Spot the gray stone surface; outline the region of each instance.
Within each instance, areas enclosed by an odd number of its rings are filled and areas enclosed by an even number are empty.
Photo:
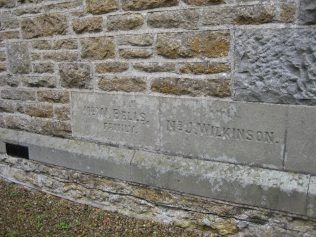
[[[316,32],[314,28],[302,28],[294,29],[284,28],[282,29],[251,29],[237,30],[235,34],[236,43],[234,59],[235,61],[233,87],[233,97],[235,100],[254,101],[259,101],[275,103],[302,104],[316,105],[316,57],[315,53],[316,47]]]
[[[316,217],[316,176],[312,176],[310,180],[310,183],[308,193],[307,211],[307,215],[312,217]]]
[[[158,98],[138,95],[115,95],[100,93],[79,93],[73,92],[71,97],[72,107],[72,120],[73,136],[108,143],[138,147],[142,147],[152,149],[156,149],[159,144],[159,116],[158,118],[159,107]]]
[[[6,153],[6,146],[4,142],[0,141],[0,154],[2,154]]]
[[[179,157],[174,157],[149,153],[140,151],[135,153],[131,168],[132,181],[187,193],[240,203],[280,210],[300,214],[306,214],[306,199],[309,180],[309,176],[279,171],[256,168],[245,167],[237,165],[220,163],[193,159],[186,159]]]
[[[281,168],[282,166],[284,142],[286,113],[287,109],[286,106],[277,106],[273,105],[233,102],[214,100],[175,98],[161,98],[161,113],[160,117],[161,129],[161,144],[162,150],[174,154],[235,163],[253,164]]]
[[[289,109],[288,121],[287,144],[287,152],[286,169],[301,172],[306,172],[312,174],[316,174],[316,108],[308,106],[290,106]]]
[[[316,1],[314,0],[301,0],[300,2],[300,6],[299,19],[300,23],[309,25],[316,24]]]
[[[30,72],[31,70],[30,56],[29,55],[28,44],[24,42],[17,42],[13,43],[9,43],[7,46],[7,52],[9,64],[9,70],[13,73],[25,74]]]

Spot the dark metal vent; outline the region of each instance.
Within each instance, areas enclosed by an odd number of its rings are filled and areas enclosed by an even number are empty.
[[[14,144],[6,143],[6,151],[9,156],[12,156],[20,158],[29,159],[29,151],[28,147],[23,146]]]

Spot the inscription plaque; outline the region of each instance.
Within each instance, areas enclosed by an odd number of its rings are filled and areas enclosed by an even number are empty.
[[[82,137],[90,140],[94,140],[108,143],[125,145],[129,146],[156,149],[159,143],[158,99],[153,97],[126,95],[115,95],[96,93],[91,93],[73,92],[71,97],[72,107],[73,135],[77,137]]]
[[[161,100],[161,112],[160,119],[162,135],[161,145],[163,150],[180,155],[199,157],[204,159],[238,163],[257,164],[267,166],[282,167],[286,114],[287,109],[283,106],[273,106],[262,104],[245,103],[214,100],[170,98],[165,98]]]

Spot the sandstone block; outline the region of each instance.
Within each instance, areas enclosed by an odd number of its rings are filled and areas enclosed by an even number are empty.
[[[316,88],[314,82],[316,78],[315,54],[316,46],[316,31],[313,29],[270,29],[254,30],[240,30],[236,32],[235,69],[233,92],[234,100],[258,101],[274,103],[301,104],[316,104]]]
[[[80,41],[82,48],[81,54],[82,58],[96,59],[98,60],[110,58],[114,58],[115,54],[115,45],[113,41],[113,38],[109,37],[95,37],[91,38],[87,38],[80,40]]]
[[[9,66],[9,70],[13,73],[26,74],[30,72],[31,71],[30,54],[29,56],[28,44],[25,42],[19,42],[15,43],[9,43],[7,46],[8,58]]]
[[[124,58],[125,59],[142,58],[149,58],[151,57],[153,53],[151,49],[143,48],[123,48],[125,49],[120,49],[119,52],[120,57]]]
[[[71,61],[77,61],[78,59],[78,52],[74,51],[49,51],[42,54],[42,59],[45,60],[51,60],[56,62]]]
[[[144,79],[142,78],[135,77],[117,76],[113,78],[108,76],[104,76],[99,79],[98,86],[101,90],[108,91],[114,91],[135,92],[141,92],[146,90],[146,83]]]
[[[189,5],[198,6],[204,6],[213,5],[225,3],[225,1],[223,0],[184,0],[182,1]]]
[[[118,1],[116,0],[86,0],[87,10],[89,12],[93,14],[102,14],[112,12],[118,10]]]
[[[198,24],[199,16],[198,12],[195,10],[176,10],[178,11],[173,11],[157,12],[149,13],[148,16],[147,24],[152,27],[157,28],[177,28],[192,29],[196,29]]]
[[[128,70],[129,66],[129,64],[125,62],[120,62],[116,61],[114,62],[107,62],[96,64],[96,69],[95,69],[97,73],[115,73],[122,72]]]
[[[61,35],[66,34],[67,28],[67,20],[65,16],[58,13],[50,13],[52,14],[47,14],[39,16],[32,18],[26,18],[21,21],[21,25],[22,33],[23,37],[29,39],[29,38],[44,37],[56,35]]]
[[[40,133],[44,134],[49,135],[60,137],[69,137],[71,134],[71,126],[70,122],[66,121],[56,121],[52,120],[50,121],[45,121],[41,127]]]
[[[167,94],[179,95],[200,96],[205,96],[226,97],[230,96],[230,82],[227,80],[220,80],[216,79],[208,80],[200,80],[185,78],[161,78],[157,79],[154,79],[151,85],[151,91],[156,92]]]
[[[70,120],[70,116],[71,114],[69,105],[57,105],[55,106],[54,107],[54,117],[58,120],[63,120],[61,121]]]
[[[172,63],[137,63],[133,65],[133,68],[139,71],[141,71],[150,73],[159,72],[174,72],[175,70],[176,65]]]
[[[58,39],[60,40],[56,40],[52,42],[52,49],[56,50],[61,49],[76,49],[78,48],[78,44],[76,39]]]
[[[213,74],[226,72],[230,71],[230,67],[228,64],[220,63],[186,63],[180,66],[180,71],[181,73],[190,74]]]
[[[78,63],[64,63],[66,64],[62,64],[59,66],[59,70],[61,82],[62,87],[69,88],[90,88],[91,75],[90,74],[90,66],[86,64]]]
[[[129,11],[129,10],[133,11],[134,10],[143,10],[156,8],[165,7],[175,6],[179,4],[179,0],[122,0],[122,6],[123,10]]]
[[[122,14],[124,15],[119,15],[109,16],[107,19],[107,29],[110,31],[127,30],[131,30],[139,28],[144,24],[144,18],[142,14]]]
[[[137,34],[133,35],[126,35],[118,36],[117,40],[119,45],[123,45],[140,46],[150,46],[154,43],[153,42],[154,39],[152,34]]]
[[[39,62],[37,63],[33,63],[33,72],[36,73],[54,73],[54,64],[50,62]]]
[[[87,18],[77,19],[73,20],[73,25],[72,23],[73,29],[74,31],[79,34],[81,33],[94,32],[98,32],[102,31],[103,25],[103,18],[101,17],[89,17]]]
[[[14,7],[16,5],[16,1],[14,0],[0,0],[0,7],[4,7],[9,8]]]
[[[299,20],[301,24],[312,25],[316,24],[316,2],[313,0],[301,0],[300,3],[299,16]]]
[[[164,33],[158,34],[157,45],[157,54],[164,57],[173,59],[178,58],[207,57],[210,58],[223,57],[227,56],[230,48],[229,43],[229,34],[225,32],[209,31],[201,31],[203,32],[191,33]]]
[[[53,107],[51,104],[27,103],[19,103],[17,107],[17,111],[21,113],[23,113],[33,117],[50,118],[52,118],[53,114]]]
[[[20,78],[19,78],[22,83],[22,85],[29,87],[43,87],[52,88],[56,87],[56,80],[55,76],[49,76],[45,75],[37,76],[39,75],[35,75],[31,76],[24,76]]]
[[[16,103],[15,101],[7,100],[2,100],[1,98],[0,103],[0,112],[12,113],[16,112]]]
[[[42,102],[57,103],[69,103],[69,93],[68,91],[60,90],[41,90],[37,91],[37,97],[38,101]]]
[[[280,13],[279,20],[282,22],[288,23],[293,22],[296,20],[296,14],[297,4],[295,3],[281,3],[280,8]]]
[[[207,8],[203,9],[202,14],[201,21],[203,25],[212,25],[233,24],[242,25],[261,24],[273,22],[275,19],[275,9],[273,5],[267,4],[258,4],[256,5],[230,6],[222,7]]]
[[[30,100],[32,101],[36,99],[36,92],[31,90],[29,90],[10,88],[12,89],[5,89],[1,91],[1,98],[6,99],[15,100],[19,100],[26,101]]]

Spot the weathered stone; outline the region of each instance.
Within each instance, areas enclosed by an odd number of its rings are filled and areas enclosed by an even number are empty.
[[[312,174],[316,175],[316,161],[315,157],[316,151],[315,141],[316,137],[316,129],[315,125],[316,121],[316,112],[314,107],[300,106],[289,106],[288,119],[287,142],[287,147],[285,168],[293,171]]]
[[[143,78],[134,77],[118,76],[114,77],[104,76],[99,79],[98,86],[101,90],[108,91],[114,91],[135,92],[141,92],[146,90],[146,83]]]
[[[139,71],[142,71],[150,73],[157,72],[173,72],[175,71],[175,67],[176,65],[172,63],[137,63],[133,65],[133,68]]]
[[[160,118],[162,135],[161,133],[162,150],[169,153],[217,161],[257,165],[278,168],[283,168],[283,157],[285,142],[284,136],[285,136],[287,110],[287,106],[280,106],[250,103],[233,102],[210,99],[197,99],[193,98],[189,99],[179,98],[161,98]]]
[[[51,104],[27,103],[19,103],[17,107],[17,111],[28,115],[34,117],[51,118],[53,115],[53,107]]]
[[[71,112],[70,111],[70,107],[67,105],[57,105],[59,106],[54,106],[54,117],[59,120],[70,120],[70,116]]]
[[[110,31],[127,30],[131,30],[139,28],[144,24],[144,18],[142,14],[136,13],[138,14],[130,13],[129,14],[117,15],[109,16],[107,19],[107,29]]]
[[[0,112],[12,113],[16,112],[16,105],[15,101],[7,100],[0,100]]]
[[[79,33],[94,32],[98,32],[102,31],[103,27],[103,18],[101,17],[89,17],[87,18],[81,18],[73,20],[73,25],[72,23],[73,29],[74,31],[79,34]]]
[[[0,43],[4,41],[4,40],[11,39],[18,39],[20,38],[20,34],[19,31],[4,31],[0,32]]]
[[[165,7],[175,6],[178,5],[179,1],[180,0],[122,0],[122,8],[127,11],[130,10],[143,10],[156,8]]]
[[[17,3],[21,5],[28,4],[37,4],[43,2],[43,0],[17,0]]]
[[[113,62],[106,62],[97,64],[95,69],[97,73],[115,73],[122,72],[128,70],[129,66],[129,64],[125,62],[120,62],[117,61]]]
[[[307,205],[307,215],[315,218],[316,216],[316,176],[312,176],[310,180],[308,196]]]
[[[36,99],[36,95],[35,91],[29,90],[20,89],[16,89],[10,88],[12,89],[7,89],[1,90],[1,98],[5,99],[16,100],[21,100],[25,101],[30,100],[34,100]]]
[[[59,66],[59,70],[61,82],[62,87],[69,88],[89,88],[91,87],[90,83],[91,79],[90,72],[90,66],[86,64],[80,63],[64,63],[66,64],[62,64]]]
[[[23,115],[23,116],[15,114],[14,115],[10,114],[11,115],[5,116],[5,123],[7,128],[19,130],[23,130],[35,133],[39,133],[41,130],[41,126],[43,122],[43,120],[39,118],[27,116]]]
[[[3,72],[4,72],[8,69],[7,68],[5,63],[0,63],[0,73]]]
[[[58,121],[46,121],[41,127],[41,131],[39,131],[43,134],[56,136],[61,137],[69,137],[71,134],[71,124],[67,121],[60,121],[56,120]]]
[[[76,49],[78,48],[78,44],[76,39],[58,39],[60,40],[56,40],[52,42],[52,49],[56,50],[61,49]]]
[[[82,6],[82,2],[80,1],[68,1],[64,2],[59,2],[48,4],[43,6],[43,10],[46,12],[54,11],[58,11],[67,10],[72,11],[72,10]]]
[[[180,66],[180,71],[181,73],[192,74],[210,74],[221,73],[230,71],[230,67],[228,64],[220,63],[187,63],[185,64]]]
[[[203,9],[202,13],[201,22],[204,25],[212,25],[233,24],[241,25],[260,24],[269,23],[274,21],[275,15],[275,9],[273,5],[267,4],[259,4],[255,5],[231,6],[221,7],[207,8]]]
[[[39,16],[32,18],[26,18],[21,21],[21,25],[22,33],[23,37],[28,39],[30,38],[43,37],[55,35],[65,34],[67,30],[67,20],[65,16],[57,13],[50,13],[52,14],[47,14]]]
[[[42,54],[42,59],[45,60],[52,60],[57,62],[68,61],[77,61],[78,59],[78,52],[74,51],[49,51]]]
[[[7,56],[6,55],[5,51],[0,51],[0,60],[1,62],[6,61]]]
[[[0,74],[0,86],[7,86],[7,85],[11,87],[17,87],[19,84],[20,83],[16,76],[14,76],[10,74]]]
[[[202,31],[204,32],[192,33],[166,33],[158,34],[157,45],[157,54],[171,59],[180,58],[203,57],[215,58],[218,57],[223,57],[227,56],[230,47],[229,42],[229,34],[224,32],[210,31]]]
[[[316,48],[316,31],[313,29],[297,29],[294,31],[291,29],[272,29],[252,30],[240,30],[236,32],[235,69],[233,91],[234,100],[258,101],[276,103],[305,104],[316,104],[316,87],[315,83],[316,77],[316,58],[314,52]]]
[[[183,0],[186,4],[191,5],[198,6],[202,6],[213,5],[225,3],[225,1],[223,0]]]
[[[152,27],[157,28],[177,28],[192,29],[196,29],[198,24],[199,16],[198,12],[195,10],[178,10],[174,11],[166,11],[149,13],[148,16],[147,24]]]
[[[6,144],[4,142],[0,142],[0,154],[5,154],[6,152]]]
[[[117,144],[155,149],[159,141],[159,137],[158,98],[131,94],[129,95],[118,94],[114,95],[103,93],[80,93],[72,92],[72,107],[73,135],[77,137],[114,144]],[[140,87],[144,86],[142,82]]]
[[[37,63],[33,63],[33,72],[36,73],[54,73],[54,64],[50,62],[39,62]]]
[[[116,0],[86,0],[87,10],[89,12],[93,14],[101,14],[111,12],[118,10],[118,1]]]
[[[28,44],[24,42],[19,42],[17,43],[9,43],[7,46],[8,57],[9,65],[9,69],[12,73],[16,73],[25,74],[30,72],[31,71],[30,54],[29,56]]]
[[[294,22],[296,18],[296,14],[297,4],[295,3],[281,3],[280,6],[280,21],[283,22],[287,23]]]
[[[120,49],[119,52],[120,57],[124,58],[125,59],[142,58],[147,58],[151,57],[153,53],[151,49],[143,48],[123,48],[125,49]]]
[[[16,29],[19,28],[19,23],[18,19],[14,18],[9,18],[5,19],[1,19],[0,28],[1,31],[6,30]]]
[[[43,87],[52,88],[56,87],[56,79],[54,76],[50,76],[43,75],[39,76],[24,76],[20,78],[21,81],[24,86],[31,87]]]
[[[161,78],[157,79],[154,79],[151,85],[151,91],[156,92],[167,94],[179,95],[202,96],[226,97],[230,96],[230,82],[227,80],[220,80],[216,79],[208,80],[201,80],[185,78]]]
[[[134,35],[126,35],[118,36],[118,38],[117,40],[119,45],[123,45],[140,46],[151,46],[153,43],[154,38],[153,35],[149,34],[136,34]]]
[[[316,2],[313,0],[301,0],[300,3],[299,16],[299,20],[301,24],[311,25],[316,24]]]
[[[58,90],[44,90],[40,91],[37,91],[37,97],[38,101],[42,102],[59,103],[69,103],[69,93],[68,91]]]
[[[265,169],[214,162],[202,160],[190,159],[185,159],[181,157],[169,156],[140,151],[137,151],[132,161],[131,173],[132,181],[148,185],[212,198],[268,208],[292,212],[299,214],[305,214],[307,192],[309,179],[308,175],[297,174]]]
[[[52,45],[51,41],[47,40],[36,40],[32,42],[32,47],[35,49],[43,50],[47,50],[52,49]]]
[[[18,8],[15,10],[15,14],[18,16],[29,15],[34,14],[32,15],[37,14],[43,13],[42,12],[42,7],[40,6],[29,6],[27,7]]]
[[[0,0],[0,7],[5,7],[10,8],[15,6],[16,2],[15,0]]]
[[[98,60],[110,58],[114,58],[115,54],[115,45],[113,41],[113,38],[109,37],[96,37],[92,38],[87,38],[80,40],[82,48],[82,50],[81,54],[82,58],[96,59]]]

